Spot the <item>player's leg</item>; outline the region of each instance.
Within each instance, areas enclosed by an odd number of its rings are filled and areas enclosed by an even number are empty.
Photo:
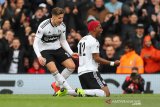
[[[70,58],[69,58],[65,60],[61,63],[65,68],[62,72],[61,75],[66,79],[73,73],[75,69],[75,65],[72,59]]]
[[[72,74],[75,69],[75,65],[72,59],[71,60],[71,56],[62,48],[61,48],[57,50],[56,59],[56,61],[63,65],[65,68],[62,72],[61,75],[66,79]]]
[[[64,66],[66,68],[62,71],[61,75],[66,79],[72,74],[75,69],[75,65],[72,59],[71,60],[71,56],[66,52],[65,51],[63,48],[61,48],[57,50],[55,55],[56,59],[56,61]],[[54,90],[58,88],[59,85],[58,82],[54,82],[53,81],[52,86],[54,89]]]
[[[65,66],[65,68],[62,72],[61,75],[66,79],[72,74],[75,69],[75,65],[72,59],[70,58],[68,59],[67,59],[61,63],[63,64],[61,65]],[[52,86],[52,87],[55,91],[56,93],[59,89],[59,85],[58,82],[53,82],[51,86]]]
[[[108,97],[110,94],[109,90],[105,82],[102,78],[98,72],[88,72],[90,73],[86,73],[79,76],[80,82],[82,85],[81,85],[84,90],[85,88],[84,92],[86,95],[95,96],[104,96]]]
[[[52,73],[55,78],[56,82],[57,80],[60,85],[64,84],[64,87],[68,89],[72,89],[68,84],[64,78],[59,72],[57,69],[57,68],[54,61],[55,61],[55,59],[54,55],[55,51],[53,50],[44,50],[46,51],[42,51],[41,53],[44,58],[46,58],[46,66],[51,73]]]
[[[65,79],[58,71],[56,67],[54,62],[52,61],[46,64],[46,65],[48,69],[52,74],[55,78],[55,79],[58,83],[60,87],[63,87],[69,90],[71,90],[72,89]]]
[[[101,97],[105,97],[106,96],[104,91],[100,89],[84,89],[76,88],[75,90],[71,90],[63,89],[62,91],[62,89],[57,92],[56,95],[57,96],[63,96],[67,95],[76,96],[82,97],[86,96]]]

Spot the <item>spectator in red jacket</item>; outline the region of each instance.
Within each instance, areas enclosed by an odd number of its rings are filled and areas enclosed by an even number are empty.
[[[36,58],[33,62],[32,67],[28,69],[28,74],[45,74],[46,71],[42,68],[37,59]]]
[[[144,44],[143,42],[144,47],[142,49],[141,54],[142,59],[143,57],[144,65],[144,69],[145,73],[160,73],[160,50],[157,50],[157,49],[153,47],[151,40],[151,38],[149,35],[145,37],[144,40]]]

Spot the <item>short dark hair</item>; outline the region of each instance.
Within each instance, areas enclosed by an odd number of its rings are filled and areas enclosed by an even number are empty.
[[[65,13],[64,9],[63,9],[59,7],[56,7],[52,9],[52,15],[57,15],[64,14]]]
[[[124,46],[129,48],[130,49],[135,50],[135,48],[134,43],[130,40],[126,42]]]
[[[138,72],[138,68],[137,67],[133,67],[132,70],[137,70]]]

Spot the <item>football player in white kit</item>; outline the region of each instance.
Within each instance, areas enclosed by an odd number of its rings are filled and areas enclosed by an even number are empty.
[[[103,30],[99,21],[90,21],[87,26],[89,31],[89,34],[81,39],[78,44],[79,62],[78,73],[80,82],[83,89],[92,89],[96,89],[95,92],[97,96],[110,96],[110,93],[106,83],[105,82],[100,75],[100,74],[98,71],[98,64],[109,64],[112,66],[117,65],[120,63],[119,60],[116,60],[115,62],[104,59],[99,56],[99,43],[96,37],[100,36]],[[86,93],[85,90],[84,91],[84,93],[89,95],[89,92]],[[94,92],[90,92],[90,94],[92,93]]]
[[[70,85],[68,84],[66,80],[75,69],[75,65],[71,57],[76,58],[78,55],[78,53],[74,53],[70,48],[68,43],[66,40],[66,28],[64,23],[63,22],[64,14],[64,10],[61,8],[57,7],[52,9],[52,17],[49,19],[44,20],[39,26],[37,31],[36,34],[33,46],[35,52],[38,58],[40,64],[44,66],[45,65],[55,78],[56,82],[57,83],[53,84],[53,88],[57,88],[55,90],[55,92],[59,90],[59,86],[60,87],[68,89],[72,89]],[[63,65],[66,68],[62,71],[61,75],[59,72],[55,64],[55,61]]]

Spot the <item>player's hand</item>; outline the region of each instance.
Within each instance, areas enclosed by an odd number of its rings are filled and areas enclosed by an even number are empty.
[[[117,59],[114,63],[115,65],[119,65],[120,63],[119,59],[118,61]]]
[[[39,63],[43,66],[46,64],[46,59],[41,56],[39,57],[38,58]]]
[[[79,54],[77,53],[73,53],[72,56],[72,58],[78,59],[79,58]]]

